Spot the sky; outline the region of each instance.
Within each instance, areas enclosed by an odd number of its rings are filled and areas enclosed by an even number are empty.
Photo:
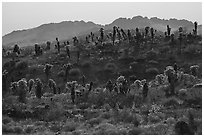
[[[75,3],[69,2],[2,2],[2,35],[7,34],[15,30],[19,30],[37,27],[43,24],[52,23],[58,23],[64,21],[73,21],[77,20],[91,21],[97,24],[108,24],[112,22],[116,19],[120,17],[132,18],[133,17],[139,15],[150,18],[153,17],[157,17],[163,19],[168,19],[172,18],[181,19],[185,19],[189,20],[193,22],[196,21],[200,24],[202,24],[202,3],[200,2],[151,2],[111,2],[113,3],[107,2],[99,2],[95,3],[85,2],[79,2]]]

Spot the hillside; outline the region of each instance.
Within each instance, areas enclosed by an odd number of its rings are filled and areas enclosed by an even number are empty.
[[[58,23],[56,23],[44,24],[38,27],[30,29],[14,31],[2,37],[3,45],[4,46],[12,46],[17,43],[20,46],[28,46],[33,45],[36,43],[40,43],[50,40],[48,41],[53,41],[57,37],[61,40],[65,39],[69,39],[76,35],[80,35],[98,31],[100,27],[104,27],[106,29],[104,30],[112,29],[113,26],[118,26],[125,29],[135,29],[136,27],[141,28],[148,26],[152,27],[160,31],[166,31],[166,25],[170,25],[173,31],[177,30],[182,25],[184,29],[191,32],[194,26],[193,22],[186,20],[169,19],[169,20],[160,19],[156,17],[150,19],[146,17],[138,16],[136,16],[131,19],[129,18],[119,18],[115,20],[111,23],[104,26],[102,25],[96,24],[92,22],[77,21],[71,22],[73,21],[65,21]],[[202,26],[198,24],[198,34],[202,34]]]

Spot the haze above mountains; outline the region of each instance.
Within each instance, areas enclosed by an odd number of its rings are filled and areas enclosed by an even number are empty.
[[[104,27],[105,31],[106,30],[112,29],[115,25],[121,27],[119,28],[128,29],[134,29],[137,27],[140,29],[144,28],[147,26],[152,27],[157,30],[165,32],[166,30],[166,26],[169,25],[172,29],[172,31],[176,31],[181,26],[185,28],[189,32],[193,30],[194,26],[193,21],[172,19],[167,20],[156,18],[158,17],[149,18],[140,16],[136,16],[132,18],[119,18],[113,21],[112,23],[105,25],[96,24],[92,22],[77,21],[71,22],[73,21],[65,21],[58,23],[54,23],[44,24],[38,27],[29,29],[23,30],[14,31],[8,34],[3,36],[2,40],[3,46],[12,46],[17,43],[20,47],[25,46],[30,46],[35,44],[36,43],[44,43],[47,41],[54,41],[57,36],[60,40],[70,39],[74,36],[77,36],[90,33],[91,31],[94,32],[98,31],[100,27]],[[202,34],[202,25],[198,25],[198,34]]]

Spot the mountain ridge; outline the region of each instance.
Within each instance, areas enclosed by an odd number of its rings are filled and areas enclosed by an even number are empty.
[[[166,25],[169,25],[172,29],[172,31],[178,30],[180,26],[184,27],[187,31],[191,31],[194,27],[194,25],[192,21],[187,21],[189,20],[183,19],[179,20],[174,18],[166,19],[161,19],[157,17],[151,17],[151,18],[139,16],[135,16],[131,18],[126,18],[122,17],[115,19],[112,23],[103,25],[97,24],[91,21],[84,22],[83,20],[79,21],[64,21],[57,23],[49,23],[40,25],[40,26],[28,29],[18,30],[12,32],[3,36],[2,38],[2,42],[3,46],[11,46],[15,44],[19,44],[21,46],[29,46],[34,44],[35,43],[40,43],[48,41],[54,41],[57,36],[60,39],[69,39],[82,33],[89,32],[91,31],[89,30],[97,30],[97,28],[104,27],[105,30],[112,29],[113,26],[118,26],[124,29],[134,29],[137,27],[141,29],[147,26],[152,27],[160,31],[166,31]],[[202,29],[202,25],[199,25],[198,28],[199,29],[198,33],[201,34]]]

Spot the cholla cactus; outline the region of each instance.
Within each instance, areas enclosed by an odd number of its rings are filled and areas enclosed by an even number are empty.
[[[39,78],[37,78],[35,83],[36,83],[35,91],[36,97],[40,99],[41,98],[43,94],[42,90],[43,86],[43,84]]]
[[[53,94],[56,94],[57,93],[56,89],[57,90],[56,82],[52,79],[50,79],[48,80],[48,84],[49,88],[53,91]]]
[[[65,80],[66,82],[69,74],[69,72],[72,67],[72,66],[69,62],[68,64],[64,64],[63,67],[65,70],[64,82]]]
[[[20,49],[18,45],[16,44],[14,47],[13,52],[20,54]]]
[[[14,95],[18,95],[18,88],[17,90],[18,86],[17,82],[12,82],[10,86],[11,93]]]
[[[116,31],[117,27],[115,25],[113,28],[113,35],[112,40],[114,46],[116,35]]]
[[[171,30],[172,29],[168,26],[170,25],[167,25],[167,35],[170,36]]]
[[[119,42],[121,40],[121,36],[120,32],[119,27],[116,27],[117,35]]]
[[[66,92],[69,93],[71,92],[72,82],[67,82],[65,85]]]
[[[28,89],[27,84],[27,83],[26,79],[22,79],[17,82],[18,90],[19,102],[25,103],[26,101],[26,94]]]
[[[197,22],[194,22],[194,35],[197,35]]]
[[[128,37],[129,43],[132,39],[132,36],[130,30],[128,28]]]
[[[91,31],[91,39],[93,43],[94,41],[94,35]]]
[[[142,84],[140,80],[135,80],[133,84],[135,85],[136,89],[140,89],[142,86]]]
[[[31,92],[32,88],[35,83],[34,79],[30,79],[28,82],[29,92]]]
[[[100,30],[100,41],[103,42],[104,36],[104,28],[100,28],[99,32]]]
[[[148,26],[146,27],[145,28],[145,35],[147,38],[149,31],[150,27]]]
[[[175,73],[173,66],[167,66],[164,72],[165,75],[168,76],[172,73]]]
[[[123,76],[119,76],[117,79],[117,83],[123,83],[121,82],[125,81],[125,77]]]
[[[154,29],[152,28],[150,29],[152,40],[154,37]]]
[[[50,64],[46,64],[44,68],[44,71],[46,75],[46,79],[48,80],[48,76],[49,77],[51,73],[51,68],[54,66]]]
[[[125,41],[127,38],[127,36],[123,29],[121,28],[122,35]]]
[[[175,82],[177,78],[177,76],[173,67],[171,66],[167,66],[165,71],[164,72],[167,77],[168,77],[168,81],[170,85],[170,90],[172,95],[175,94],[175,90],[174,92],[175,88]]]
[[[51,43],[52,42],[48,41],[46,43],[46,49],[49,50],[50,50],[50,47]]]
[[[197,76],[199,67],[198,65],[194,65],[190,67],[191,74],[194,76]]]
[[[162,84],[163,84],[164,80],[162,79],[164,79],[164,75],[163,74],[159,74],[158,76],[157,74],[155,78],[156,80],[159,85]]]
[[[79,42],[78,39],[75,35],[75,37],[73,37],[73,42],[75,47]]]
[[[147,81],[148,80],[145,79],[141,80],[141,84],[144,85]]]

